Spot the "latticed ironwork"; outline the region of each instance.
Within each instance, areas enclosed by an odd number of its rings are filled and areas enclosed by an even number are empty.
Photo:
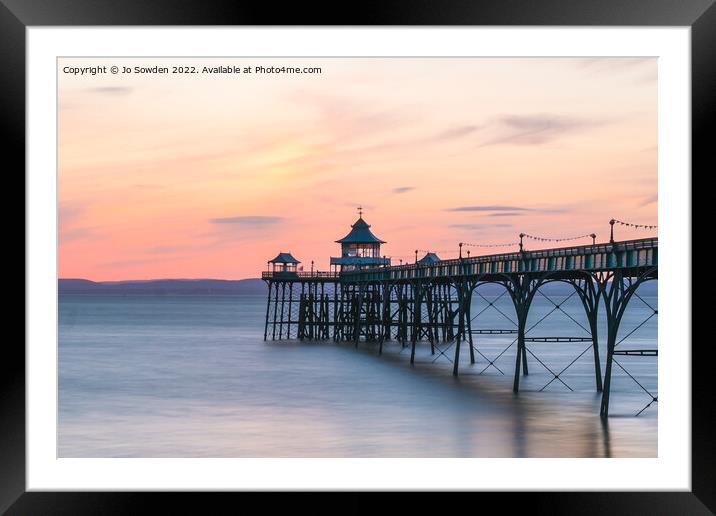
[[[418,343],[429,343],[432,361],[445,360],[452,364],[454,375],[459,374],[461,347],[466,343],[471,365],[480,358],[486,362],[479,374],[491,371],[506,375],[508,370],[496,363],[514,349],[513,391],[520,391],[520,378],[528,374],[530,361],[543,367],[551,377],[540,391],[556,385],[568,390],[574,390],[565,374],[584,356],[593,360],[595,389],[602,393],[601,416],[608,416],[613,370],[616,366],[650,397],[640,413],[658,401],[657,395],[645,387],[622,361],[633,357],[658,355],[657,349],[627,349],[622,345],[658,312],[636,291],[644,282],[656,279],[658,270],[658,239],[647,239],[518,252],[444,260],[428,260],[408,265],[350,270],[339,273],[267,272],[262,275],[269,287],[264,334],[265,339],[305,339],[376,343],[380,354],[386,341],[395,341],[410,352],[410,362],[414,363]],[[652,310],[645,321],[625,334],[619,332],[624,312],[634,298]],[[577,348],[571,362],[557,368],[544,359],[542,345],[571,345]],[[545,335],[539,333],[543,322],[557,314],[570,320],[569,335]],[[512,340],[498,354],[489,357],[477,341],[485,335],[506,335]],[[606,318],[606,356],[604,373],[601,368],[597,317],[601,310]],[[551,309],[538,320],[528,324],[530,309],[536,296],[546,300]],[[486,310],[496,310],[505,326],[484,329],[477,324]],[[555,281],[571,285],[572,293],[559,298],[541,288]],[[586,325],[564,310],[565,303],[580,301],[586,317]],[[505,290],[491,300],[479,288],[488,284],[501,285]],[[513,311],[496,305],[502,298],[511,300]]]

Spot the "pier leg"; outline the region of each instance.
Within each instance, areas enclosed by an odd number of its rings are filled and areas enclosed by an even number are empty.
[[[401,348],[404,348],[405,342],[404,343],[403,320],[404,320],[403,313],[403,285],[396,285],[395,290],[396,288],[397,316],[397,325],[396,338],[401,344]]]
[[[528,375],[525,340],[526,326],[530,306],[534,296],[544,280],[544,277],[536,277],[531,274],[523,274],[522,276],[514,275],[509,278],[505,285],[512,299],[517,317],[518,328],[516,361],[513,388],[514,393],[519,391],[519,385],[520,367],[523,367],[523,375]]]
[[[587,273],[584,278],[566,281],[574,287],[583,305],[588,322],[590,334],[592,342],[596,388],[597,392],[602,392],[603,387],[598,342],[598,316],[599,300],[601,296],[601,289],[595,287],[595,279]]]
[[[361,311],[362,307],[364,288],[362,284],[359,288],[358,296],[357,296],[354,308],[354,334],[353,336],[356,349],[358,346],[360,335]]]
[[[305,335],[305,294],[300,294],[298,310],[297,333],[297,338],[302,341]]]
[[[620,320],[625,307],[626,299],[624,288],[624,279],[620,270],[610,274],[606,274],[601,277],[600,285],[600,289],[604,298],[607,323],[607,354],[605,375],[600,410],[600,416],[604,418],[608,417],[611,386],[613,356]]]
[[[330,331],[330,298],[329,294],[324,294],[324,332],[323,339],[327,340],[331,338]]]
[[[453,309],[453,305],[460,302],[454,300],[452,294],[450,285],[447,288],[446,311],[446,315],[448,324],[447,329],[448,333],[447,336],[447,340],[451,341],[455,339],[456,335],[455,328],[455,320],[458,314],[457,309]]]
[[[387,282],[382,285],[381,325],[380,323],[379,345],[379,355],[382,354],[384,340],[390,337],[390,288]]]
[[[639,285],[652,278],[657,268],[653,267],[643,272],[637,277],[625,277],[622,270],[618,269],[612,273],[602,274],[598,281],[600,292],[604,300],[607,323],[607,355],[605,375],[602,394],[602,400],[600,410],[600,417],[608,418],[611,383],[613,356],[617,341],[619,326],[629,301]]]
[[[339,319],[338,296],[339,283],[334,283],[333,300],[333,319],[332,317],[333,324],[333,337],[334,341],[338,342],[338,323]]]
[[[601,368],[598,343],[598,309],[601,290],[595,289],[593,280],[591,277],[583,281],[585,282],[583,288],[577,290],[583,303],[586,313],[590,329],[592,340],[595,378],[596,388],[597,392],[602,392],[603,388]]]
[[[272,284],[269,280],[267,283],[268,284],[267,303],[266,307],[265,326],[264,335],[263,340],[266,341],[267,339],[268,329],[269,313],[270,309],[271,293]]]
[[[293,289],[293,283],[290,281],[289,286],[288,315],[287,324],[286,338],[290,340],[291,328],[292,317],[293,303],[293,295],[292,297]]]
[[[465,288],[462,283],[457,287],[458,303],[458,330],[456,340],[456,346],[454,358],[453,373],[454,377],[458,375],[461,340],[464,340],[465,320]]]
[[[328,317],[329,313],[329,298],[325,291],[325,285],[322,281],[321,286],[321,323],[322,329],[320,338],[324,340],[329,338],[329,321]]]
[[[276,325],[278,305],[278,293],[279,287],[278,283],[275,283],[274,309],[273,317],[272,340],[276,339]]]
[[[461,334],[459,331],[456,340],[456,345],[454,359],[453,372],[453,376],[457,376],[459,372],[459,360],[460,354],[461,338]],[[462,319],[462,316],[459,317]]]
[[[316,332],[317,328],[316,325],[317,321],[316,314],[316,304],[315,285],[313,286],[309,285],[309,298],[308,302],[309,316],[309,340],[315,340]]]
[[[470,351],[470,363],[473,364],[475,363],[475,358],[473,341],[472,330],[471,309],[472,293],[472,289],[468,289],[468,297],[466,305],[466,312],[467,334],[467,342],[469,343]]]
[[[286,298],[285,291],[286,283],[282,281],[281,286],[281,305],[279,325],[279,340],[282,340],[283,332],[284,319],[285,299]]]
[[[441,342],[442,328],[443,325],[442,320],[442,285],[437,285],[435,288],[435,295],[434,299],[435,305],[435,313],[434,317],[435,321],[435,334],[436,342]]]
[[[408,301],[404,298],[401,302],[401,344],[404,349],[407,346],[408,338]]]
[[[415,283],[412,289],[413,303],[413,320],[411,336],[411,352],[410,363],[414,364],[416,344],[418,336],[418,332],[420,316],[420,301],[421,293],[419,284]]]
[[[444,341],[448,342],[454,340],[454,321],[452,309],[452,294],[451,287],[447,284],[445,288],[444,299],[444,312],[445,332],[445,336]]]
[[[607,344],[607,356],[605,374],[600,411],[600,416],[604,418],[608,417],[610,392],[612,371],[613,355],[616,339],[616,332],[608,329]]]
[[[526,361],[522,360],[524,353],[524,348],[525,326],[522,321],[518,320],[518,332],[516,361],[514,378],[513,385],[513,392],[519,392],[520,373],[520,369],[521,363],[525,363],[526,366]]]
[[[594,356],[594,379],[597,388],[597,392],[602,392],[603,387],[602,384],[602,366],[599,360],[599,338],[597,334],[597,317],[595,312],[594,317],[589,317],[589,325],[592,336],[592,349]]]
[[[433,296],[433,288],[428,287],[425,294],[426,300],[426,308],[428,316],[428,323],[427,334],[430,345],[431,351],[431,355],[435,355],[435,347],[433,331],[434,331]]]

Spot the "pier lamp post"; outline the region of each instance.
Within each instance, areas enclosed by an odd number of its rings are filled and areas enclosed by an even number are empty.
[[[467,257],[469,260],[470,256],[470,250],[467,250]]]
[[[461,241],[459,244],[459,258],[462,259],[462,248],[463,244]]]
[[[610,243],[614,243],[614,229],[615,219],[611,219],[609,223],[610,223]]]
[[[520,252],[523,252],[523,238],[525,235],[524,233],[520,233],[519,236],[520,240],[519,244],[519,248]]]
[[[590,237],[591,237],[593,241],[593,245],[596,245],[596,234],[592,233],[591,235],[590,233]]]
[[[418,251],[416,248],[415,253],[415,263],[417,266],[418,260]]]
[[[311,275],[313,275],[314,267],[314,260],[312,260],[311,263]]]

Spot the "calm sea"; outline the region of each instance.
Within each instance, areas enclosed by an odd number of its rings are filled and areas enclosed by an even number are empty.
[[[61,296],[59,304],[59,457],[653,457],[657,455],[657,403],[635,416],[657,391],[657,359],[653,357],[616,357],[610,419],[604,425],[598,416],[600,397],[595,391],[593,354],[587,343],[528,343],[529,375],[522,378],[520,394],[512,394],[515,348],[513,344],[491,367],[486,357],[493,361],[512,341],[515,335],[477,336],[477,363],[470,365],[468,348],[462,346],[460,377],[451,376],[452,364],[438,352],[433,356],[427,343],[419,344],[414,367],[409,364],[409,349],[389,341],[380,357],[375,344],[325,343],[262,341],[265,298],[257,296]],[[558,296],[551,296],[566,314],[544,297],[535,298],[529,324],[542,320],[528,336],[587,336],[585,318],[576,295],[561,305]],[[658,303],[655,296],[632,300],[621,326],[622,349],[655,349],[658,317],[649,317]],[[515,315],[509,299],[493,296],[475,297],[473,308],[478,328],[510,328]],[[547,368],[558,373],[577,357],[557,381]],[[606,352],[601,346],[602,370]],[[446,354],[452,360],[454,346]]]

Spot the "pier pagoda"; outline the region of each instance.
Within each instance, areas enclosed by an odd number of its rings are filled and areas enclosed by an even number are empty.
[[[267,262],[272,273],[278,277],[297,277],[297,267],[300,262],[289,253],[281,252],[276,257]]]
[[[337,272],[362,269],[366,268],[384,266],[390,266],[390,259],[386,257],[382,257],[380,253],[380,246],[386,242],[374,235],[370,230],[370,226],[362,217],[362,209],[359,209],[359,218],[351,227],[351,231],[344,237],[335,242],[341,244],[341,257],[330,257],[330,266]]]
[[[418,265],[428,265],[437,263],[441,261],[441,260],[437,254],[432,252],[427,252],[421,259],[417,261]]]

